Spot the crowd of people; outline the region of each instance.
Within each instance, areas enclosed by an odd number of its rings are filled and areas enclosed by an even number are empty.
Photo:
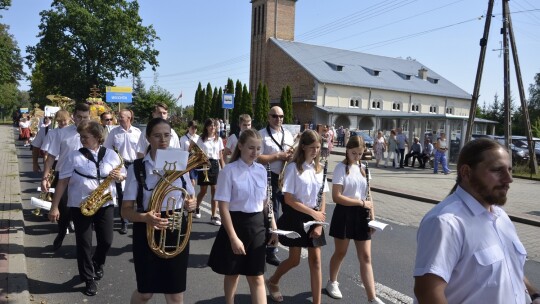
[[[210,185],[211,223],[219,227],[207,264],[216,274],[223,275],[223,290],[226,303],[233,304],[240,275],[245,276],[249,285],[252,303],[267,303],[266,291],[273,302],[284,302],[280,280],[301,263],[301,248],[307,248],[310,285],[313,303],[322,303],[322,289],[333,299],[343,298],[338,279],[341,266],[352,240],[355,246],[361,278],[369,303],[384,303],[377,297],[371,254],[371,238],[374,231],[368,224],[375,216],[375,203],[370,197],[368,169],[360,161],[367,147],[362,136],[346,137],[346,129],[324,126],[318,131],[308,129],[295,136],[283,127],[283,110],[277,106],[270,108],[266,127],[258,131],[251,128],[251,117],[245,113],[239,117],[239,132],[229,136],[224,144],[219,120],[208,118],[204,122],[200,133],[198,121],[190,121],[186,133],[179,137],[169,124],[167,105],[158,103],[144,133],[132,125],[134,116],[132,110],[124,109],[117,114],[106,112],[100,115],[100,122],[91,120],[88,104],[77,104],[72,114],[64,110],[57,111],[54,118],[57,128],[42,127],[32,142],[34,171],[42,173],[41,191],[55,190],[48,215],[50,221],[58,224],[58,233],[53,243],[53,250],[60,248],[72,221],[76,239],[77,264],[80,278],[85,284],[84,293],[89,296],[97,295],[99,279],[103,278],[107,254],[113,242],[113,224],[117,205],[121,222],[119,234],[127,234],[131,222],[136,288],[131,297],[130,303],[148,303],[156,292],[164,294],[167,303],[182,303],[188,280],[189,241],[179,254],[169,259],[156,255],[148,241],[148,227],[163,232],[168,240],[176,238],[181,231],[170,229],[169,208],[181,213],[182,217],[202,218],[201,205]],[[525,252],[508,217],[499,206],[504,204],[511,177],[507,151],[490,139],[482,139],[464,145],[458,163],[456,187],[445,200],[425,216],[418,233],[418,253],[414,272],[416,297],[420,303],[523,303],[527,289],[536,303],[540,303],[538,292],[523,274]],[[444,152],[449,148],[443,133],[434,148],[427,139],[422,147],[417,137],[405,156],[408,139],[399,127],[386,140],[380,131],[374,144],[377,167],[387,152],[385,167],[391,158],[395,168],[407,167],[411,156],[422,167],[434,157],[434,174],[440,161],[444,174],[449,173]],[[166,197],[176,199],[165,202],[154,202],[153,190],[163,181],[162,170],[155,171],[159,150],[174,148],[190,153],[197,148],[210,160],[206,165],[166,180],[175,190]],[[331,190],[326,179],[327,159],[335,141],[345,147],[345,157],[334,169]],[[323,289],[321,247],[327,244],[324,222],[330,219],[327,235],[333,238],[334,250],[329,263],[329,277]],[[89,214],[84,208],[98,190],[105,201]],[[331,216],[327,216],[325,192],[330,192],[336,206]],[[480,282],[463,270],[476,267],[484,273]],[[287,258],[282,261],[277,257],[278,243],[289,248]],[[465,234],[461,222],[478,228],[477,235]],[[276,234],[277,230],[292,231],[300,236],[296,238]],[[277,266],[265,279],[266,263]],[[93,230],[98,245],[92,250]],[[315,221],[306,232],[303,223]],[[148,207],[156,203],[162,208],[156,211]],[[488,235],[483,242],[478,235]],[[492,270],[480,269],[488,265]]]

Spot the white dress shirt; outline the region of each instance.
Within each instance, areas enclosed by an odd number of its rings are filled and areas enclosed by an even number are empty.
[[[265,167],[258,163],[254,162],[250,165],[246,164],[240,157],[239,159],[226,165],[223,170],[219,173],[215,198],[216,200],[229,203],[229,211],[239,211],[249,213],[262,212],[267,192],[267,175]]]
[[[67,159],[59,174],[59,179],[69,178],[68,195],[67,207],[80,207],[81,203],[98,187],[99,183],[102,183],[104,178],[107,177],[112,170],[120,165],[120,160],[117,154],[112,149],[107,149],[102,160],[99,164],[101,180],[92,179],[79,175],[75,171],[88,176],[97,177],[97,171],[96,164],[88,159],[79,151],[71,151],[68,155]],[[114,182],[111,182],[108,188],[103,194],[107,193],[111,193],[113,200],[107,202],[101,207],[106,207],[116,202],[116,187]],[[98,159],[98,150],[94,151],[90,150],[96,162]],[[125,173],[125,167],[120,169]]]
[[[144,210],[148,210],[150,199],[152,195],[152,191],[160,180],[158,175],[153,173],[155,162],[151,159],[150,154],[146,154],[143,160],[146,176],[145,184],[147,189],[143,189],[143,204]],[[134,171],[134,165],[128,167],[128,171],[127,176],[123,199],[125,201],[137,201],[138,183]],[[175,197],[176,199],[175,209],[180,209],[183,205],[182,191],[174,190],[167,194],[163,202],[167,202],[168,198]],[[188,173],[183,175],[186,185],[186,190],[192,197],[195,193],[195,190],[192,184]],[[172,182],[173,185],[179,187],[183,187],[182,179],[178,178]],[[166,211],[166,204],[162,204],[162,211]],[[163,175],[163,172],[159,173]]]
[[[132,126],[127,130],[120,126],[110,130],[109,134],[103,145],[107,148],[111,149],[115,149],[122,158],[126,161],[133,162],[137,157],[136,153],[137,153],[136,149],[137,143],[142,132],[137,128]]]
[[[321,187],[323,184],[323,171],[316,173],[315,170],[314,165],[305,163],[302,166],[304,171],[300,174],[296,167],[296,162],[290,162],[285,169],[284,181],[282,191],[284,193],[286,192],[291,194],[297,199],[305,205],[311,208],[315,208],[317,205],[317,197]],[[327,181],[324,181],[324,188],[323,192],[328,192],[328,185]]]
[[[448,303],[474,304],[479,303],[520,304],[525,303],[524,266],[526,258],[526,251],[519,239],[514,226],[505,211],[501,208],[493,205],[490,212],[468,193],[459,186],[456,191],[441,202],[425,215],[420,225],[417,236],[418,247],[414,272],[414,276],[421,276],[428,273],[435,274],[448,283],[445,292]]]
[[[196,134],[190,135],[192,134],[187,133],[181,137],[179,142],[180,148],[181,149],[184,151],[189,151],[190,145],[192,140],[195,143],[197,143],[199,136]]]
[[[145,133],[141,133],[140,137],[138,139],[136,146],[136,153],[141,153],[146,155],[149,144],[149,143],[146,138],[146,134]],[[179,138],[177,134],[174,130],[175,129],[171,129],[171,139],[169,145],[170,148],[181,148]]]
[[[270,135],[265,128],[258,130],[262,138],[263,149],[262,154],[265,155],[270,155],[275,154],[282,151],[279,147],[274,141]],[[283,136],[285,137],[283,140],[284,144],[282,145],[283,151],[288,151],[290,147],[294,144],[294,139],[291,133],[287,130],[283,129],[284,132],[273,130],[275,129],[270,128],[271,134],[276,141],[281,144]],[[270,169],[273,173],[280,174],[283,166],[283,160],[277,160],[270,163]]]
[[[231,134],[227,140],[226,147],[226,148],[230,150],[232,154],[234,151],[238,142],[238,137],[235,135],[237,134]]]
[[[63,165],[67,159],[69,152],[80,149],[82,145],[80,141],[80,136],[75,125],[71,125],[60,129],[54,129],[59,131],[53,133],[49,132],[48,135],[51,134],[50,140],[47,147],[47,153],[51,156],[56,157],[57,161],[56,170],[61,173]]]
[[[37,133],[34,139],[31,143],[32,147],[34,147],[40,149],[48,133],[48,131],[46,135],[47,126],[42,126]],[[51,127],[49,131],[53,130],[52,129]]]
[[[365,177],[361,173],[359,165],[355,165],[349,166],[349,175],[346,174],[346,165],[341,162],[336,165],[333,174],[333,184],[340,185],[342,186],[342,195],[350,198],[357,199],[366,199],[367,182]]]
[[[219,137],[215,141],[213,136],[213,138],[207,138],[207,140],[203,141],[202,137],[199,137],[197,144],[207,156],[210,159],[220,159],[220,153],[224,148],[223,142],[221,138]]]

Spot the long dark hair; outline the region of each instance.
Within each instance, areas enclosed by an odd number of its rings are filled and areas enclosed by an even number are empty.
[[[229,161],[229,163],[231,163],[239,159],[241,155],[239,145],[245,145],[248,140],[251,139],[257,139],[262,141],[262,138],[258,131],[251,129],[245,129],[241,134],[238,140],[237,144],[231,157]]]
[[[154,118],[150,120],[150,121],[147,125],[145,134],[148,139],[152,133],[153,129],[158,125],[161,124],[165,124],[169,126],[170,129],[172,127],[168,121],[161,118]],[[150,143],[149,145],[146,152],[147,154],[149,150],[150,151],[151,148]]]
[[[305,151],[302,149],[306,146],[313,144],[315,142],[319,142],[322,146],[322,139],[320,135],[316,132],[312,130],[306,130],[301,134],[298,146],[295,151],[293,157],[292,161],[296,163],[296,167],[299,173],[303,173],[303,164],[305,161]],[[321,172],[322,168],[320,161],[320,150],[319,153],[314,160],[314,166],[317,173]]]
[[[207,140],[210,134],[208,132],[207,127],[211,125],[215,125],[215,120],[211,118],[206,118],[201,136],[201,138],[204,142],[205,141]],[[219,137],[218,134],[217,129],[214,134],[214,141],[217,141]]]

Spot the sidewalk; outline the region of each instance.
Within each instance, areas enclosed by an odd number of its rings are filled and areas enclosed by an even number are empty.
[[[29,298],[26,264],[24,249],[24,223],[21,200],[21,194],[17,153],[14,141],[12,125],[0,125],[0,303],[27,303]]]
[[[21,201],[21,194],[17,155],[12,126],[8,125],[0,125],[0,225],[0,303],[28,303],[29,297],[26,264],[24,252],[24,224]],[[417,224],[425,212],[426,202],[436,204],[446,196],[455,183],[456,175],[433,174],[432,170],[407,167],[403,169],[382,168],[376,168],[374,160],[368,162],[372,177],[371,184],[372,191],[388,194],[413,200],[406,206],[388,203],[394,205],[387,208],[385,212],[389,218],[400,219],[415,214],[409,222]],[[516,224],[519,233],[522,226],[527,231],[520,234],[520,238],[527,248],[530,258],[540,262],[540,246],[537,242],[540,224],[540,204],[538,203],[540,195],[540,182],[521,179],[514,179],[509,192],[509,200],[505,208],[515,223],[525,223],[529,225]],[[331,181],[335,165],[343,160],[345,149],[337,146],[329,158],[328,177]]]

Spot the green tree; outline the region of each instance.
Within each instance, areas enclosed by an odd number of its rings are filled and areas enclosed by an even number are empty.
[[[242,95],[241,93],[242,99],[242,114],[249,114],[252,118],[253,120],[254,114],[252,100],[252,96],[248,89],[246,84],[243,84],[242,89]]]
[[[154,47],[154,42],[159,39],[152,26],[143,26],[139,13],[139,5],[137,1],[117,0],[54,0],[51,5],[51,9],[40,12],[41,20],[38,45],[27,47],[26,64],[34,71],[39,63],[43,79],[43,88],[56,88],[58,93],[79,100],[85,100],[90,89],[94,84],[103,90],[106,86],[114,84],[115,78],[141,74],[147,64],[155,70],[158,65],[157,57],[159,53]]]
[[[235,86],[234,87],[234,107],[229,116],[230,123],[231,133],[237,133],[239,129],[238,126],[239,120],[239,116],[244,113],[242,113],[242,84],[238,79]],[[227,85],[228,89],[231,88],[229,84]]]
[[[264,112],[264,106],[263,87],[262,83],[259,83],[257,89],[255,101],[255,110],[254,114],[253,121],[254,126],[258,129],[262,127],[264,122],[266,121],[266,116]]]
[[[540,73],[536,73],[534,80],[534,83],[529,85],[529,95],[528,106],[529,116],[531,121],[535,121],[536,119],[540,118]]]
[[[212,115],[212,109],[213,111],[212,104],[213,92],[212,87],[210,83],[208,83],[206,88],[206,92],[204,102],[204,114],[201,120],[202,121],[204,122],[207,118],[213,118]]]
[[[9,27],[4,24],[0,24],[0,84],[7,83],[11,83],[18,84],[19,80],[23,79],[24,75],[23,68],[23,60],[20,53],[17,43],[13,36],[8,32]]]
[[[202,86],[200,82],[199,81],[197,89],[195,93],[193,109],[193,118],[200,121],[202,116],[202,114],[204,111],[203,104],[204,106],[204,99],[200,97],[202,97]]]
[[[149,121],[152,117],[151,115],[154,110],[155,105],[158,103],[162,103],[166,104],[169,108],[169,112],[172,117],[176,111],[175,98],[173,94],[166,90],[158,86],[153,86],[148,90],[144,89],[144,84],[142,84],[142,87],[138,88],[137,94],[130,108],[132,109],[137,119],[140,123],[145,123]]]
[[[10,5],[11,7],[11,0],[0,0],[0,10],[7,10]]]
[[[292,98],[292,94],[291,89],[289,85],[288,84],[285,90],[286,92],[286,101],[285,108],[283,108],[284,112],[284,123],[286,124],[290,124],[294,123],[293,120],[293,111]]]
[[[283,109],[284,113],[284,118],[283,123],[285,123],[285,118],[287,117],[286,108],[287,110],[286,93],[286,89],[284,88],[282,88],[282,91],[280,97],[280,107]]]
[[[17,100],[18,94],[17,85],[13,83],[5,83],[0,85],[0,111],[3,116],[9,116],[20,106]]]

